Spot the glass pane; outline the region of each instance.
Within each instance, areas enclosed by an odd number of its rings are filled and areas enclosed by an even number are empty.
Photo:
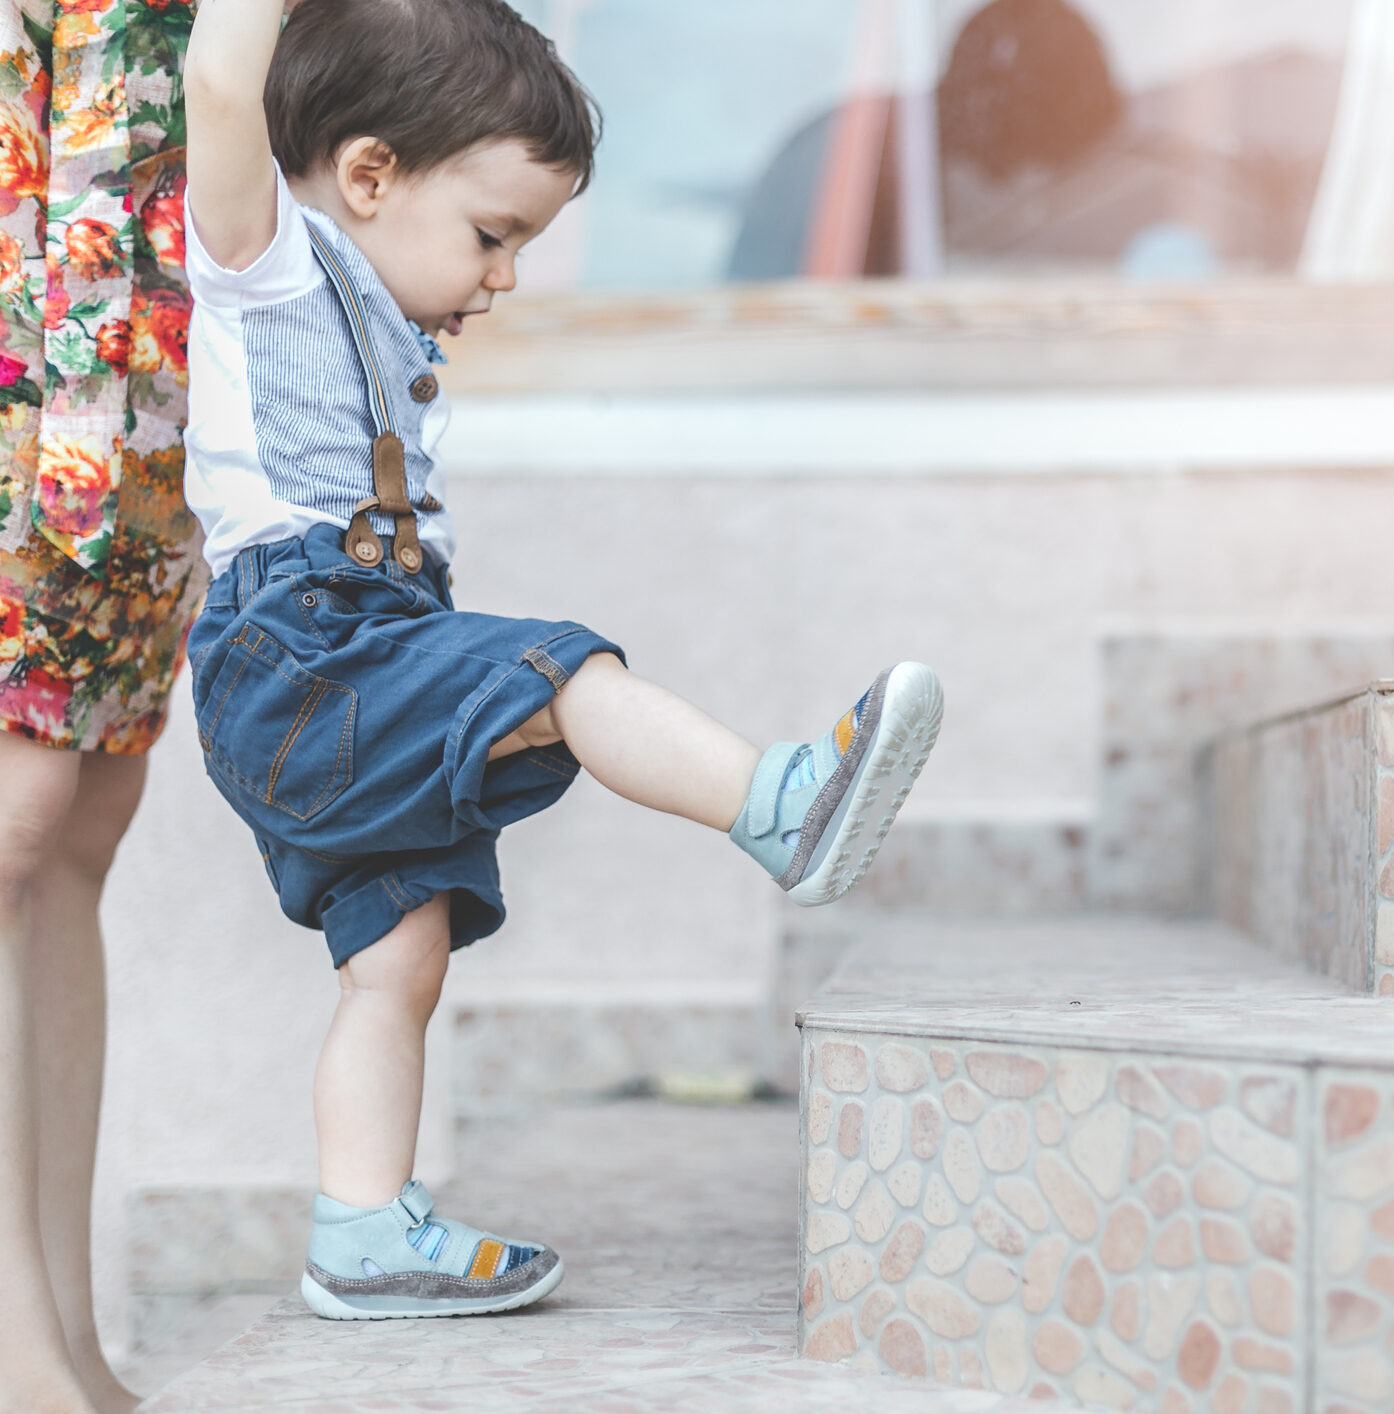
[[[607,121],[597,184],[528,255],[527,287],[665,287],[801,277],[874,275],[1024,277],[1065,272],[1157,280],[1295,274],[1322,262],[1316,228],[1325,230],[1329,262],[1350,264],[1348,232],[1370,213],[1352,210],[1372,163],[1394,164],[1369,137],[1379,93],[1394,85],[1394,17],[1383,0],[770,0],[524,0],[518,8],[550,35],[601,104]]]

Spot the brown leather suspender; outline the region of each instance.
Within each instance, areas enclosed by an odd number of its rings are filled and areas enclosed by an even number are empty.
[[[312,246],[349,320],[350,328],[368,384],[370,407],[377,432],[372,445],[373,495],[358,502],[345,537],[345,548],[354,561],[366,566],[378,565],[383,558],[383,546],[370,521],[368,513],[376,511],[395,518],[393,558],[412,575],[420,570],[425,560],[418,536],[416,512],[410,501],[406,477],[404,444],[395,429],[384,376],[372,347],[366,309],[338,255],[311,222],[306,222]],[[441,504],[428,494],[419,508],[427,513],[441,510]]]

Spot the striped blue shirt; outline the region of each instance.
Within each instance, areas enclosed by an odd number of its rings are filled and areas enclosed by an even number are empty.
[[[312,524],[327,522],[347,530],[356,504],[373,493],[371,448],[375,430],[364,372],[342,307],[312,250],[305,223],[312,222],[337,251],[366,307],[375,354],[383,370],[393,421],[405,447],[408,490],[414,506],[446,499],[436,450],[449,418],[445,398],[435,388],[432,365],[433,342],[406,319],[366,258],[327,215],[298,205],[277,170],[277,232],[270,246],[244,271],[229,271],[213,262],[198,240],[194,211],[186,219],[187,269],[195,303],[189,331],[190,417],[186,435],[186,498],[205,531],[205,554],[215,574],[221,573],[243,547],[304,534]],[[421,543],[441,564],[450,562],[455,537],[447,511],[417,511]],[[395,529],[391,517],[373,514],[374,529],[385,536]]]

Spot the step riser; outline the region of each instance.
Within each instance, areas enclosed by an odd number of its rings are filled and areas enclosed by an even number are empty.
[[[1394,1390],[1394,1151],[1394,1083],[1338,1068],[1201,1060],[1134,1051],[1084,1051],[836,1031],[804,1026],[800,1351],[813,1359],[851,1360],[947,1383],[1078,1398],[1093,1405],[1180,1414],[1214,1407],[1265,1414],[1334,1409],[1388,1410]]]
[[[1201,772],[1210,821],[1202,854],[1211,869],[1209,888],[1216,914],[1268,949],[1360,992],[1394,996],[1394,696],[1373,688],[1354,698],[1220,739],[1201,756]]]

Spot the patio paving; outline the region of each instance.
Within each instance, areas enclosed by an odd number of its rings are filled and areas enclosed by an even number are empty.
[[[793,1101],[711,1108],[634,1099],[472,1120],[461,1131],[460,1179],[440,1196],[439,1207],[510,1235],[542,1237],[563,1253],[568,1277],[553,1298],[519,1313],[469,1319],[335,1323],[317,1319],[292,1295],[211,1357],[179,1376],[141,1407],[150,1414],[267,1409],[308,1414],[469,1409],[634,1414],[644,1410],[761,1412],[777,1405],[880,1414],[1040,1411],[1044,1406],[977,1390],[933,1390],[920,1380],[795,1359],[798,1181],[798,1112]]]

